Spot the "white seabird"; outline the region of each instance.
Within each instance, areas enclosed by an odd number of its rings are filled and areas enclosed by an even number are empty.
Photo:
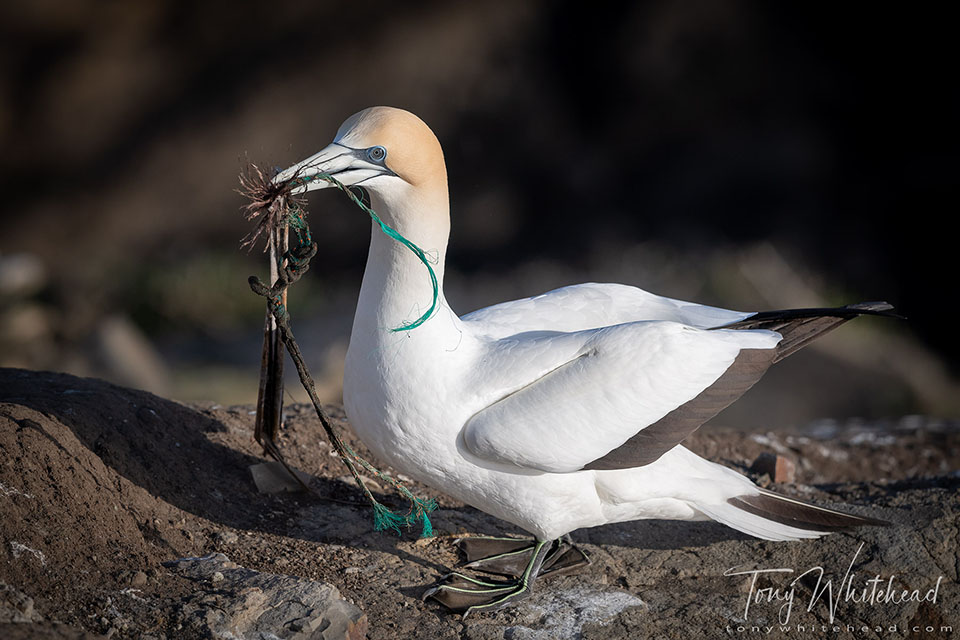
[[[450,225],[447,173],[440,143],[427,125],[409,111],[375,106],[349,117],[325,149],[279,174],[273,181],[302,180],[297,193],[331,186],[309,177],[326,172],[348,186],[362,186],[382,220],[435,258],[439,295],[434,312],[415,328],[395,330],[413,324],[433,302],[434,290],[421,260],[374,224],[346,361],[343,390],[345,409],[356,434],[381,461],[440,491],[530,532],[535,540],[468,538],[463,543],[471,567],[516,578],[503,583],[454,573],[427,594],[451,608],[467,611],[501,606],[528,593],[537,575],[571,569],[588,562],[566,534],[579,528],[638,519],[714,520],[768,541],[813,538],[837,529],[881,522],[814,506],[764,490],[734,471],[697,456],[679,443],[752,386],[770,365],[848,319],[864,313],[882,314],[892,308],[884,302],[836,308],[755,313],[732,311],[661,297],[631,286],[590,283],[565,287],[531,298],[503,303],[459,317],[445,301],[442,285]]]

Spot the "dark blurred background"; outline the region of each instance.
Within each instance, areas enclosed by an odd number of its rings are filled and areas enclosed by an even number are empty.
[[[958,157],[956,39],[945,10],[842,3],[680,2],[498,2],[348,3],[97,2],[76,0],[0,4],[0,364],[98,376],[184,400],[255,401],[263,310],[245,277],[266,272],[265,256],[238,250],[248,227],[240,215],[237,175],[248,161],[285,167],[324,147],[345,117],[369,105],[407,107],[431,125],[445,147],[454,207],[447,297],[457,312],[586,280],[622,282],[674,297],[745,310],[888,300],[910,321],[860,319],[785,362],[717,420],[754,428],[788,426],[823,418],[960,417],[954,264]],[[364,215],[332,191],[310,195],[311,227],[322,240],[322,257],[290,296],[294,325],[327,399],[335,400],[369,233]],[[304,397],[291,379],[290,398]]]

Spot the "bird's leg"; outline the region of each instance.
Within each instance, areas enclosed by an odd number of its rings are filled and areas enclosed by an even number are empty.
[[[454,573],[444,577],[440,584],[430,589],[423,595],[424,599],[433,598],[451,610],[464,612],[464,617],[475,611],[498,609],[528,596],[548,554],[558,541],[535,540],[529,553],[529,558],[521,574],[514,580],[498,582],[479,580],[462,574]]]

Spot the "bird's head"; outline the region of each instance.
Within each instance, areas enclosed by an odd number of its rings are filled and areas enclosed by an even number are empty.
[[[349,117],[340,127],[332,143],[319,152],[281,172],[272,179],[275,184],[291,180],[296,184],[292,192],[296,194],[331,187],[331,183],[314,177],[322,173],[330,174],[346,186],[361,186],[370,193],[375,205],[386,209],[383,213],[392,219],[403,209],[441,208],[446,212],[447,188],[445,163],[440,143],[429,127],[418,116],[401,109],[381,106],[368,108]]]

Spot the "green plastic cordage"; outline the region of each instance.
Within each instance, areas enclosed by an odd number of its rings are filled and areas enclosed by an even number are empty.
[[[430,263],[430,259],[421,248],[387,224],[351,190],[337,179],[328,173],[321,172],[314,175],[294,178],[305,184],[320,179],[329,182],[345,193],[354,203],[369,215],[374,222],[378,224],[382,232],[405,246],[416,255],[428,270],[433,290],[431,306],[426,312],[413,322],[412,322],[390,330],[396,332],[409,330],[420,326],[434,314],[437,308],[439,296],[439,289],[438,282],[435,272]]]

